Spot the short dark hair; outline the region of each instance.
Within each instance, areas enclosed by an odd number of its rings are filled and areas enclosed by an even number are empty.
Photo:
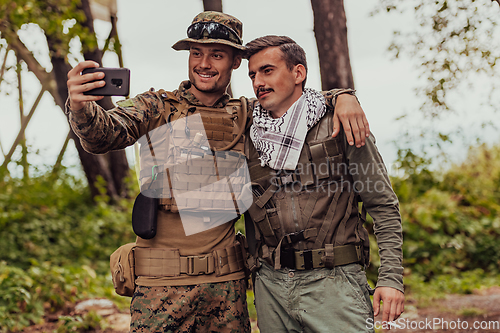
[[[269,47],[279,47],[283,54],[283,58],[289,70],[292,70],[296,65],[300,64],[304,66],[306,71],[306,77],[302,83],[302,89],[304,89],[307,77],[307,67],[306,54],[303,48],[297,44],[294,40],[287,36],[266,35],[268,36],[256,38],[245,45],[246,49],[244,54],[244,58],[249,59],[257,53]]]

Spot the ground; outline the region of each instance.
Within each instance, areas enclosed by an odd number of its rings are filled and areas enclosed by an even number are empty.
[[[471,295],[448,295],[446,298],[418,303],[410,301],[406,303],[404,315],[397,323],[401,328],[394,327],[389,331],[400,333],[457,332],[483,333],[494,332],[500,332],[500,287],[493,287],[488,289],[481,290]],[[125,311],[121,311],[107,300],[89,300],[84,303],[76,304],[67,308],[65,315],[77,316],[93,310],[103,318],[108,329],[91,332],[116,333],[127,333],[131,315]],[[45,324],[32,326],[24,329],[25,333],[44,332],[54,332],[59,314],[54,314],[46,317]],[[378,332],[386,332],[378,316],[374,321]],[[409,327],[402,329],[403,325]]]
[[[486,333],[500,332],[500,287],[494,287],[481,290],[469,295],[449,295],[442,299],[427,301],[419,303],[410,301],[405,303],[405,311],[401,318],[396,322],[400,327],[393,327],[389,332],[407,333],[454,332]],[[375,320],[376,328],[382,326],[380,314]],[[385,327],[381,327],[377,332],[386,332]]]

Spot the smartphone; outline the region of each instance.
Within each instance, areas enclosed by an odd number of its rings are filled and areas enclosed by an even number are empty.
[[[98,68],[87,68],[82,71],[82,74],[85,74],[97,72],[104,72],[105,74],[104,80],[106,84],[102,87],[97,88],[84,92],[84,95],[105,96],[129,96],[130,80],[130,70],[126,68],[108,68],[100,67]]]

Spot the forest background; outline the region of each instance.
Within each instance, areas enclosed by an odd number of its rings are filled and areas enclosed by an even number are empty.
[[[500,13],[498,1],[404,1],[315,0],[309,1],[241,2],[224,2],[224,10],[244,21],[244,41],[266,34],[288,34],[306,49],[310,67],[308,86],[325,89],[344,86],[356,88],[392,177],[393,186],[400,200],[403,219],[406,293],[408,298],[429,299],[452,293],[470,293],[478,289],[500,285],[500,167],[500,150],[498,142],[498,96],[494,92],[499,82],[496,62],[500,56],[498,18]],[[108,268],[110,254],[119,246],[135,239],[130,223],[131,204],[138,190],[130,151],[109,156],[84,156],[72,137],[61,109],[65,99],[65,74],[71,66],[84,59],[94,59],[109,67],[124,65],[132,70],[132,95],[147,90],[151,87],[173,89],[185,78],[186,53],[168,50],[174,42],[184,37],[185,27],[197,13],[219,1],[186,1],[186,10],[173,9],[177,1],[152,1],[146,8],[138,9],[118,0],[116,20],[98,20],[87,0],[16,1],[0,0],[0,94],[1,102],[0,145],[3,157],[0,176],[0,331],[17,330],[40,321],[55,313],[63,314],[68,303],[92,297],[109,297],[124,309],[129,300],[114,295]],[[253,96],[244,64],[235,72],[231,86],[234,96]],[[84,320],[100,325],[98,319],[61,316],[57,319],[60,331],[82,329]],[[371,262],[368,272],[370,283],[374,284],[379,263],[374,237]],[[366,226],[373,235],[373,227],[370,219]],[[347,18],[341,18],[345,6]]]

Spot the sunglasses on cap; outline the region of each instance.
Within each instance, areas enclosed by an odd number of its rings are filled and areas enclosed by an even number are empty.
[[[201,39],[205,37],[209,37],[215,39],[222,39],[230,41],[240,45],[242,45],[242,41],[234,30],[226,26],[216,22],[199,22],[189,26],[187,30],[187,34],[189,38],[197,39]]]

